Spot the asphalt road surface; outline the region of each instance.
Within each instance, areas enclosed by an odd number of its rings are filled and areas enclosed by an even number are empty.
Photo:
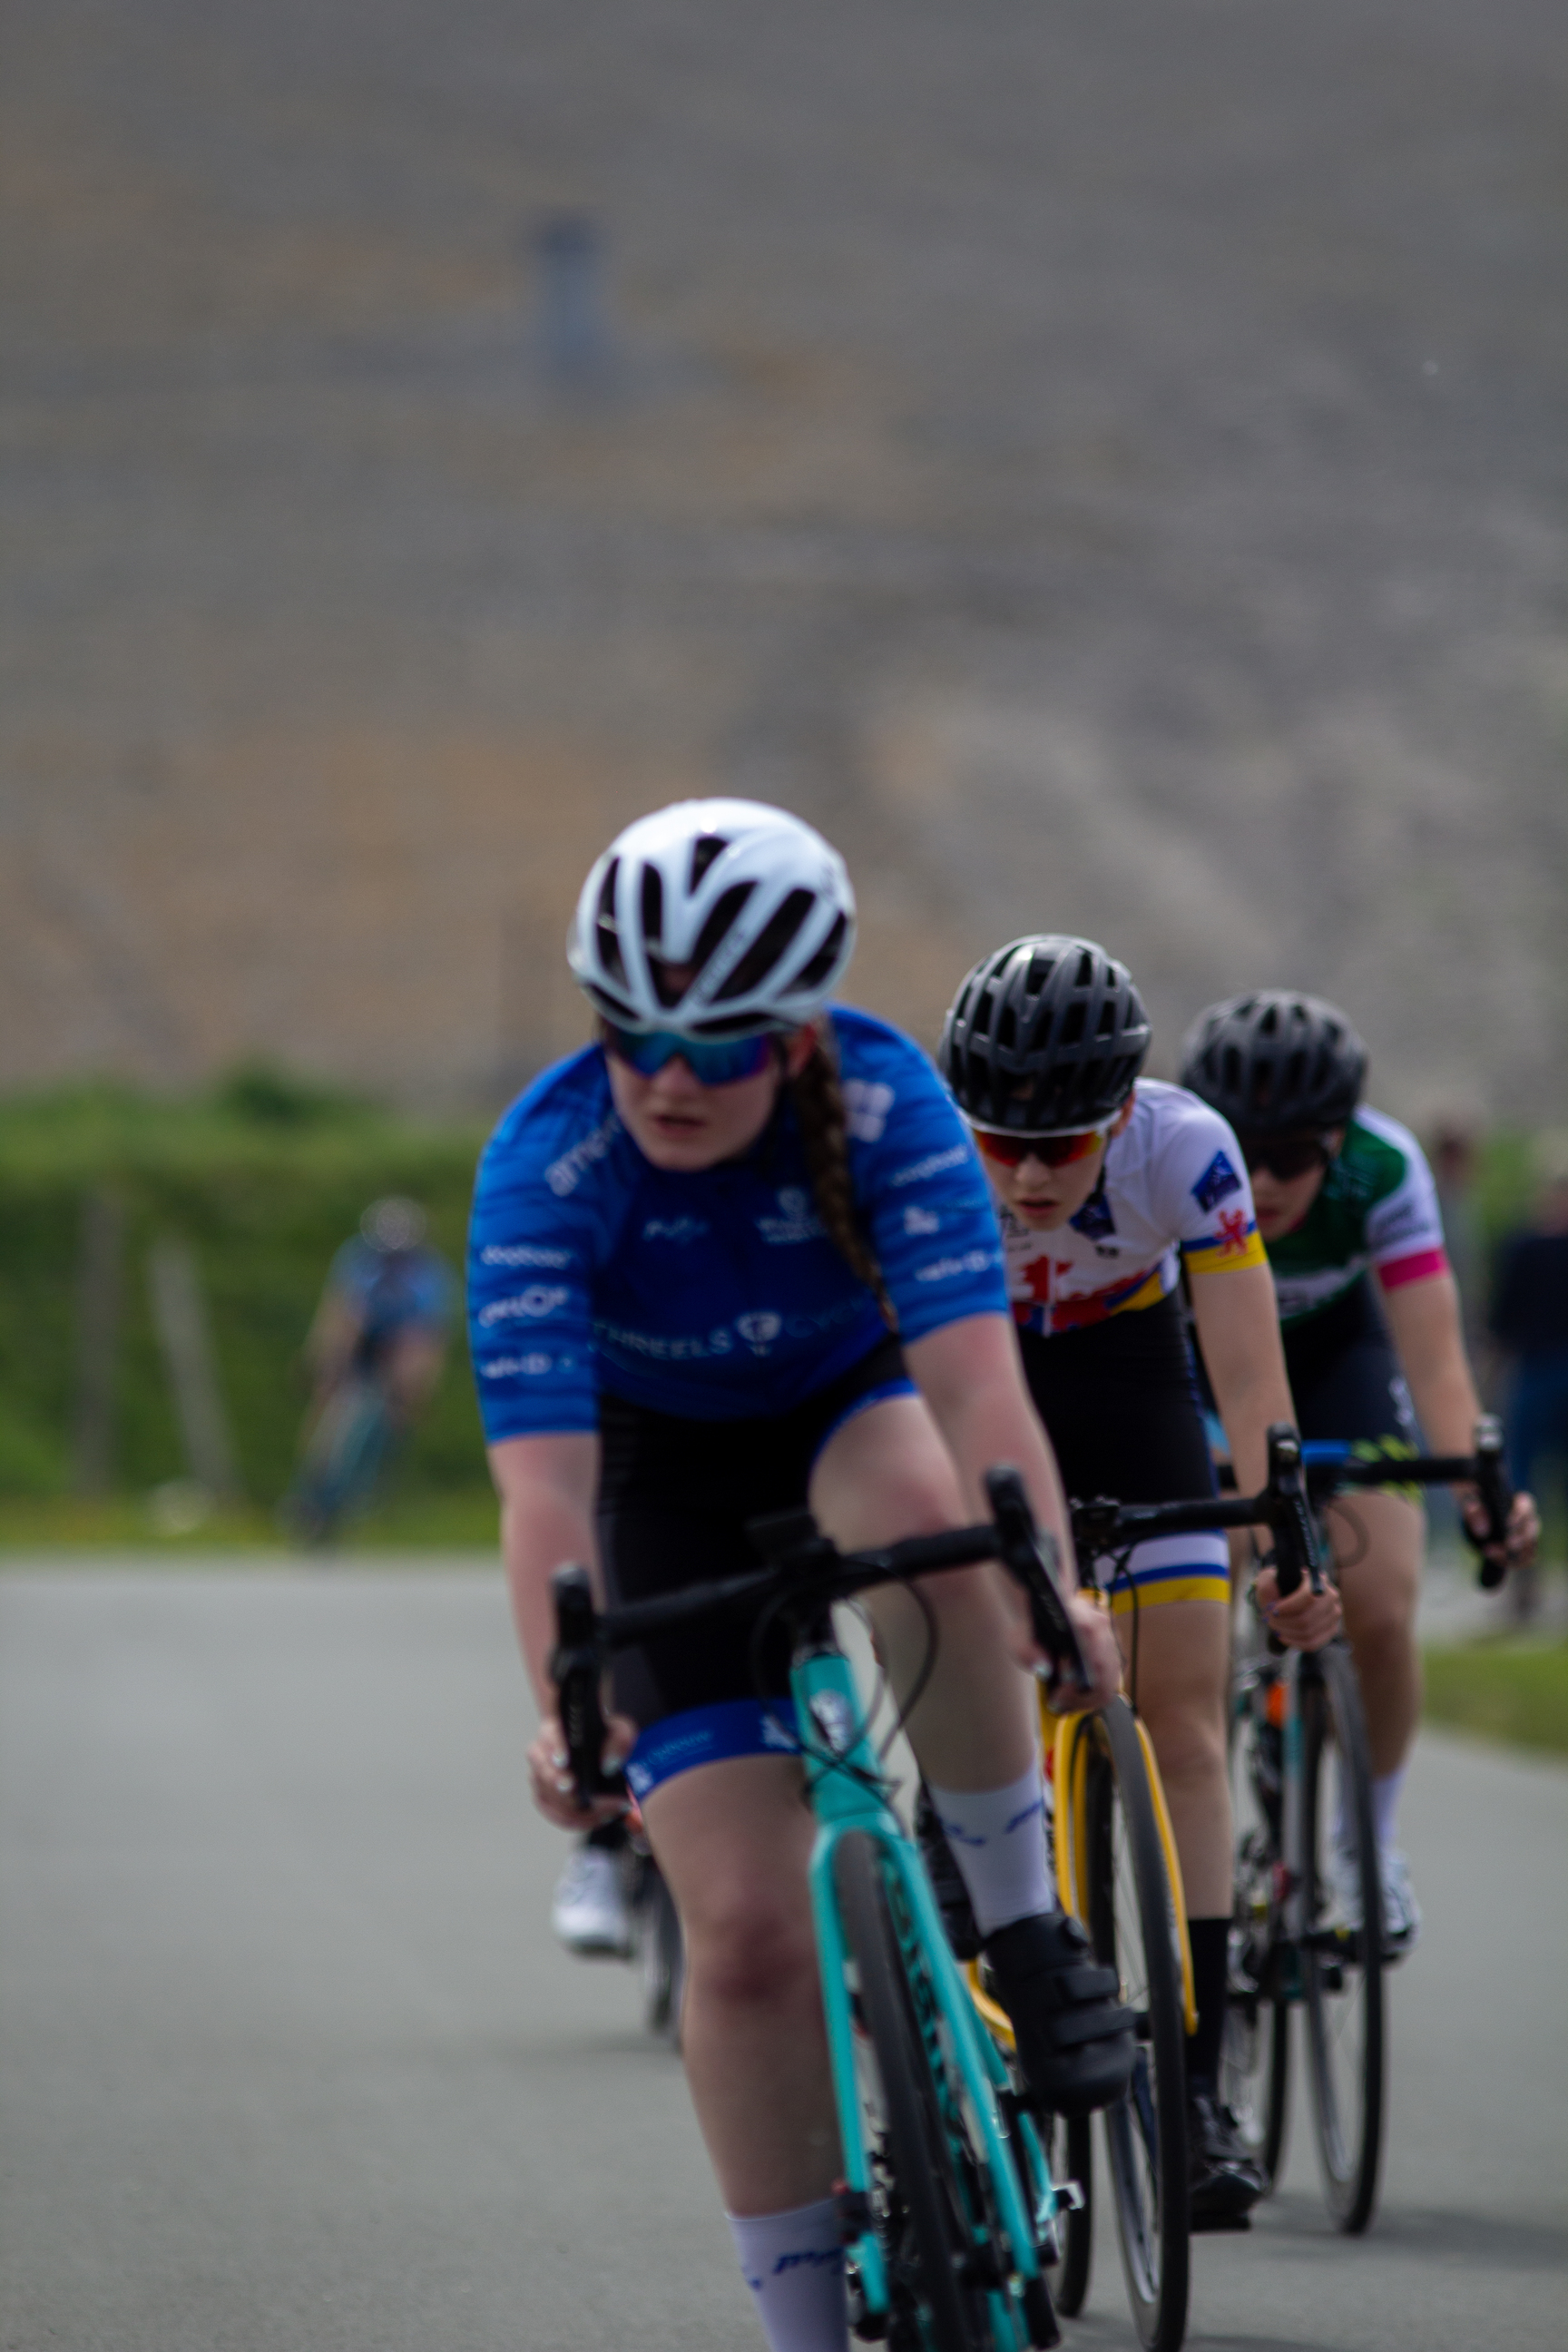
[[[498,1579],[477,1571],[197,1574],[129,1570],[0,1579],[0,2347],[26,2352],[742,2352],[759,2344],[672,2055],[643,2036],[630,1970],[571,1962],[551,1944],[545,1913],[561,1843],[529,1811],[522,1775],[529,1715]],[[1428,1924],[1421,1953],[1394,1983],[1393,2133],[1381,2217],[1362,2243],[1337,2241],[1326,2224],[1303,2134],[1280,2193],[1249,2238],[1198,2244],[1191,2344],[1238,2352],[1440,2352],[1486,2343],[1514,2352],[1561,2352],[1568,2298],[1568,1773],[1428,1738],[1417,1750],[1406,1823]],[[1071,2345],[1133,2344],[1110,2246]]]

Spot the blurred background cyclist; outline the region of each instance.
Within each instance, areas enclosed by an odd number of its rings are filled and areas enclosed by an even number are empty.
[[[1539,1495],[1554,1468],[1560,1497],[1568,1480],[1568,1137],[1553,1135],[1542,1139],[1537,1152],[1538,1193],[1529,1223],[1506,1239],[1500,1252],[1490,1312],[1490,1332],[1510,1366],[1504,1389],[1510,1471],[1515,1486]],[[1540,1606],[1534,1566],[1510,1580],[1513,1612],[1523,1620]]]
[[[337,1252],[304,1349],[314,1389],[302,1435],[300,1471],[282,1509],[286,1524],[305,1541],[327,1541],[348,1512],[367,1501],[392,1450],[405,1438],[431,1395],[441,1375],[458,1294],[457,1277],[446,1260],[425,1242],[426,1216],[416,1201],[390,1195],[369,1205],[358,1233]]]
[[[1184,1045],[1182,1083],[1221,1113],[1236,1130],[1251,1182],[1258,1223],[1273,1272],[1290,1386],[1303,1438],[1349,1440],[1369,1454],[1469,1454],[1480,1405],[1464,1343],[1458,1294],[1447,1260],[1433,1176],[1415,1139],[1402,1125],[1361,1103],[1368,1052],[1344,1013],[1324,1000],[1284,990],[1228,998],[1200,1013]],[[1416,1495],[1384,1489],[1340,1499],[1327,1516],[1367,1720],[1389,1955],[1396,1958],[1415,1947],[1421,1916],[1396,1834],[1397,1805],[1420,1705],[1421,1675],[1415,1633],[1426,1521]],[[1511,1563],[1531,1558],[1538,1531],[1534,1503],[1525,1492],[1516,1497],[1506,1549]],[[1335,1889],[1347,1925],[1357,1926],[1358,1880],[1342,1857]],[[1466,1488],[1456,1496],[1468,1524],[1485,1526],[1477,1497]]]

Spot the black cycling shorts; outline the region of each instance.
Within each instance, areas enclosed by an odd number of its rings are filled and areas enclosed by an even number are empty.
[[[805,1507],[812,1467],[829,1438],[849,1417],[886,1396],[914,1393],[898,1339],[889,1335],[847,1372],[787,1412],[764,1418],[717,1421],[669,1416],[607,1392],[599,1398],[602,1463],[598,1505],[600,1554],[610,1601],[626,1603],[740,1573],[759,1562],[744,1528],[755,1517]],[[618,1654],[612,1669],[615,1706],[645,1729],[667,1717],[789,1691],[789,1639],[776,1621],[752,1650],[757,1612],[733,1609]]]
[[[1363,1276],[1347,1292],[1324,1309],[1283,1329],[1286,1366],[1302,1437],[1316,1440],[1349,1440],[1389,1451],[1419,1445],[1419,1434],[1409,1392],[1371,1276]]]
[[[1173,1292],[1152,1308],[1128,1310],[1084,1328],[1045,1336],[1025,1329],[1018,1334],[1031,1396],[1052,1441],[1067,1491],[1077,1501],[1105,1496],[1121,1501],[1153,1502],[1199,1497],[1215,1493],[1215,1482],[1179,1300]],[[1157,1601],[1188,1599],[1228,1600],[1228,1564],[1224,1537],[1217,1532],[1139,1544],[1110,1584],[1112,1607],[1120,1613]]]

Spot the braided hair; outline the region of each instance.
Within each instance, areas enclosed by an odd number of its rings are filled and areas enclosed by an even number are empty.
[[[809,1059],[788,1083],[800,1128],[816,1206],[826,1233],[854,1273],[872,1291],[889,1330],[898,1329],[897,1315],[876,1256],[861,1227],[854,1201],[847,1150],[847,1113],[838,1071],[837,1051],[830,1023],[826,1015],[818,1017],[816,1039]]]

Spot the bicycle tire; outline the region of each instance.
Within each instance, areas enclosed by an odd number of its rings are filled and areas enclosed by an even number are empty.
[[[918,2022],[903,1950],[889,1908],[888,1881],[878,1839],[863,1832],[847,1832],[834,1850],[834,1875],[845,1937],[857,1976],[860,2015],[875,2057],[880,2098],[880,2129],[873,2128],[873,2204],[887,2261],[891,2305],[887,2339],[891,2352],[991,2352],[993,2336],[983,2297],[961,2276],[972,2252],[965,2200],[931,2052]]]
[[[1143,1754],[1131,1708],[1120,1697],[1111,1701],[1084,1735],[1092,1741],[1084,1785],[1083,1849],[1088,1862],[1089,1931],[1098,1957],[1117,1970],[1125,2000],[1138,2017],[1139,2053],[1131,2084],[1101,2116],[1109,2175],[1125,2280],[1136,2330],[1145,2352],[1176,2352],[1185,2335],[1190,2280],[1188,2146],[1186,2126],[1184,2013],[1176,1913]]]
[[[1057,2275],[1053,2283],[1053,2296],[1059,2314],[1071,2318],[1080,2315],[1086,2304],[1092,2273],[1093,2233],[1093,2144],[1090,2118],[1058,2118],[1053,2138],[1053,2179],[1076,2181],[1083,2200],[1080,2207],[1062,2211],[1058,2226],[1062,2251]]]
[[[1279,1728],[1267,1718],[1267,1699],[1277,1684],[1244,1661],[1231,1686],[1228,1748],[1235,1845],[1233,1910],[1227,1953],[1227,2003],[1221,2065],[1221,2094],[1249,2154],[1264,2171],[1270,2193],[1279,2177],[1286,2144],[1290,2080],[1290,2010],[1281,1936],[1283,1747]]]
[[[1336,1643],[1319,1654],[1300,1685],[1305,1931],[1301,1964],[1315,2134],[1328,2208],[1337,2228],[1347,2235],[1364,2231],[1375,2206],[1382,2152],[1385,2056],[1383,1904],[1364,1720],[1352,1662],[1348,1651]],[[1325,1865],[1326,1841],[1349,1832],[1355,1843],[1352,1863],[1360,1929],[1334,1922],[1335,1898]]]

